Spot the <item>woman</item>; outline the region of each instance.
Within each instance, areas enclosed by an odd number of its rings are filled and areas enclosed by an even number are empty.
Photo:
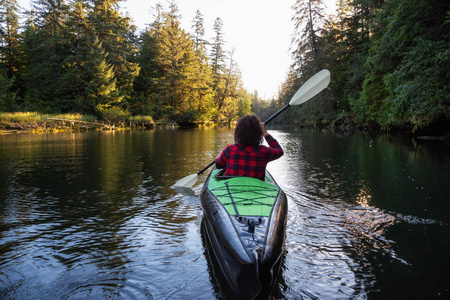
[[[235,144],[228,145],[216,159],[216,167],[219,169],[225,168],[224,176],[244,176],[257,178],[263,180],[265,179],[265,171],[267,163],[273,160],[280,158],[283,154],[283,150],[277,141],[268,133],[264,123],[255,115],[247,115],[239,119],[235,129],[234,136]],[[261,145],[263,136],[270,147]]]

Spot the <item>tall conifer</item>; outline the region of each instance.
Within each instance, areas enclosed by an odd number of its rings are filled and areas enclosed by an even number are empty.
[[[99,115],[107,109],[118,104],[123,100],[123,96],[119,92],[116,85],[116,80],[112,65],[108,63],[107,58],[108,55],[102,46],[101,42],[97,38],[91,46],[87,56],[87,60],[83,66],[87,75],[85,79],[87,83],[86,88],[86,96],[82,104],[86,112]]]
[[[68,8],[64,0],[38,0],[32,3],[32,10],[29,14],[28,25],[25,31],[24,40],[24,51],[28,63],[25,78],[27,89],[26,97],[31,109],[56,112],[64,109],[64,99],[66,95],[66,91],[61,87],[66,86],[61,82],[64,72],[63,67],[63,63],[70,50],[67,48],[67,41],[65,37],[65,30]]]
[[[223,22],[220,18],[216,18],[213,28],[215,35],[213,39],[211,50],[211,66],[213,78],[213,90],[215,93],[223,77],[225,70],[225,60],[226,56],[224,48],[225,41],[224,40],[222,28],[223,26]]]
[[[7,76],[11,78],[17,73],[20,68],[19,61],[20,42],[19,25],[19,10],[20,8],[16,0],[0,0],[0,66],[6,69]]]
[[[19,18],[19,10],[20,8],[16,0],[0,0],[0,111],[8,110],[8,111],[16,109],[16,104],[17,92],[20,87],[17,83],[20,79],[20,72],[22,71],[20,49]]]
[[[193,39],[194,37],[195,59],[193,63],[192,86],[192,96],[197,104],[197,111],[198,119],[202,121],[209,119],[215,114],[215,107],[213,101],[212,78],[212,73],[209,64],[209,59],[207,55],[207,42],[204,37],[205,31],[203,21],[203,16],[200,11],[197,11],[192,23],[193,23],[192,27],[194,30]]]
[[[117,81],[117,87],[125,100],[129,100],[133,90],[133,83],[139,72],[139,66],[133,62],[134,57],[137,51],[134,38],[134,28],[131,24],[131,18],[120,16],[118,3],[124,0],[89,0],[92,8],[88,16],[88,20],[93,25],[94,34],[102,44],[102,47],[108,55],[107,59],[113,68]]]
[[[191,71],[193,59],[193,43],[189,36],[180,26],[180,17],[177,5],[171,1],[168,13],[164,12],[160,31],[157,39],[159,55],[158,66],[162,76],[159,81],[161,90],[166,101],[166,105],[167,113],[172,116],[180,115],[188,111],[192,107],[189,102],[189,93],[190,91],[188,82]]]
[[[296,0],[294,7],[294,19],[295,31],[293,41],[294,49],[293,54],[295,71],[296,69],[298,76],[306,75],[307,78],[322,68],[323,60],[322,30],[325,21],[323,0]]]

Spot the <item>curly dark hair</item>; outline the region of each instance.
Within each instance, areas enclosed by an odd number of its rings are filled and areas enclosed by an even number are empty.
[[[261,126],[261,122],[260,118],[255,115],[246,115],[240,118],[237,123],[234,133],[234,137],[235,143],[245,146],[257,146],[261,144],[263,140],[263,134]]]

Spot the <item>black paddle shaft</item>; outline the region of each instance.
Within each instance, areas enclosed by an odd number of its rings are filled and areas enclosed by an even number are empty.
[[[282,108],[270,117],[263,123],[266,124],[266,125],[276,117],[291,106],[290,105],[289,103],[287,104]]]
[[[215,162],[215,160],[213,161],[204,168],[200,170],[197,174],[198,175],[203,174],[203,172],[212,166]]]

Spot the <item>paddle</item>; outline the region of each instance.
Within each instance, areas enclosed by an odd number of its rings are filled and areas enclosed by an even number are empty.
[[[299,105],[307,101],[316,95],[320,92],[327,87],[330,81],[330,72],[325,69],[316,74],[301,86],[291,99],[289,103],[287,104],[277,112],[267,119],[264,123],[267,124],[280,114],[291,106],[295,105]],[[174,184],[174,187],[183,187],[190,188],[197,182],[198,178],[202,173],[213,165],[216,161],[212,161],[209,165],[199,171],[198,173],[189,175],[181,179]]]

